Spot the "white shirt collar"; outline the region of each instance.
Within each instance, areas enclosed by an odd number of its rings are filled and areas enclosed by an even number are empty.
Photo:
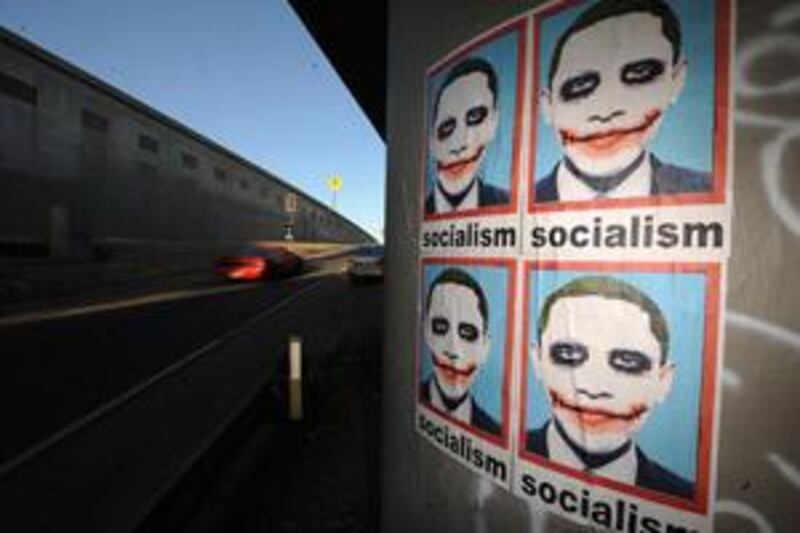
[[[479,180],[476,176],[475,183],[471,186],[471,190],[457,207],[458,212],[471,209],[475,209],[479,207],[478,202],[479,197],[478,190],[480,186]],[[442,193],[438,185],[434,185],[434,191],[435,213],[445,213],[452,212],[456,210]]]
[[[652,190],[653,170],[650,154],[646,152],[644,160],[638,168],[619,185],[605,194],[600,194],[574,176],[566,167],[563,162],[559,162],[556,173],[556,181],[559,201],[578,201],[593,200],[603,198],[617,198],[646,197],[650,195]]]
[[[638,466],[638,460],[636,454],[636,447],[634,442],[624,454],[615,460],[595,470],[588,470],[580,459],[564,440],[555,427],[555,423],[551,421],[547,428],[547,442],[549,459],[555,462],[580,471],[585,471],[598,476],[614,480],[631,485],[635,485]]]
[[[458,407],[455,411],[449,411],[444,402],[439,391],[432,378],[428,384],[430,398],[432,406],[448,414],[454,418],[467,424],[471,424],[472,408],[472,404],[471,397],[468,396]]]

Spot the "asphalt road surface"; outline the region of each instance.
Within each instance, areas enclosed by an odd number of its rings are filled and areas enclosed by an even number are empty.
[[[380,339],[380,287],[353,288],[342,273],[343,259],[327,261],[317,273],[283,281],[206,289],[71,310],[68,314],[48,315],[0,325],[0,415],[4,425],[0,448],[0,485],[28,463],[42,462],[42,472],[49,472],[68,460],[73,482],[81,480],[81,461],[89,442],[104,442],[103,453],[114,454],[113,450],[146,445],[144,436],[141,442],[119,443],[146,433],[114,428],[156,428],[160,423],[176,433],[203,433],[184,415],[179,425],[172,421],[181,401],[194,403],[206,418],[215,408],[219,413],[213,424],[232,408],[233,399],[247,396],[240,391],[257,383],[275,383],[283,367],[288,335],[300,335],[304,342],[304,365],[309,376],[319,373],[330,357]],[[142,508],[120,491],[120,509],[102,510],[85,525],[85,512],[81,524],[85,531],[124,530],[141,519]],[[115,488],[126,484],[125,469],[137,468],[136,458],[109,458],[108,462],[123,471],[112,484],[107,466],[92,475]],[[161,448],[167,450],[181,439],[171,438],[150,445],[148,457],[137,476],[143,477]],[[68,448],[76,433],[84,433],[62,460],[55,450]],[[37,501],[45,510],[55,490]],[[77,497],[85,499],[93,492],[82,486]],[[114,496],[97,484],[93,488],[112,500]],[[150,494],[147,505],[157,505],[156,494]],[[37,526],[49,524],[45,518],[36,518]],[[52,530],[70,526],[70,518]],[[101,426],[103,430],[89,431],[84,428]],[[84,508],[92,512],[90,502],[83,502]]]
[[[286,383],[263,390],[196,466],[138,527],[135,533],[218,533],[233,531],[240,533],[365,533],[378,531],[380,494],[380,398],[382,329],[382,283],[372,283],[352,288],[333,308],[345,318],[338,326],[340,333],[327,328],[320,330],[321,340],[330,335],[332,341],[315,349],[311,377],[303,383],[303,420],[293,421],[287,417]]]

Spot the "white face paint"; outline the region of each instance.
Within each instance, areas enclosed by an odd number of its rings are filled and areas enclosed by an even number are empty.
[[[652,408],[666,397],[671,387],[673,367],[670,363],[661,366],[660,344],[650,329],[650,316],[636,305],[625,301],[593,296],[579,296],[560,299],[551,307],[549,321],[542,335],[541,346],[535,349],[532,356],[536,375],[546,389],[554,415],[572,440],[590,452],[606,452],[615,450],[632,438],[645,422]]]
[[[674,65],[672,46],[662,32],[662,21],[649,13],[632,13],[603,20],[570,36],[563,47],[561,58],[550,89],[542,91],[541,107],[546,119],[553,127],[564,152],[582,172],[592,175],[610,175],[622,170],[635,161],[655,135],[665,113],[681,92],[685,79],[686,65],[681,59]]]
[[[425,321],[425,339],[431,352],[435,378],[441,391],[449,401],[461,400],[469,391],[489,352],[489,333],[484,331],[485,323],[479,309],[479,299],[471,289],[462,285],[451,283],[438,284],[433,291]]]
[[[448,194],[457,194],[464,191],[470,184],[475,176],[485,155],[487,147],[494,137],[497,128],[498,112],[495,106],[494,96],[489,87],[487,75],[478,71],[458,78],[445,88],[441,94],[432,132],[430,134],[430,147],[436,162],[439,183]]]

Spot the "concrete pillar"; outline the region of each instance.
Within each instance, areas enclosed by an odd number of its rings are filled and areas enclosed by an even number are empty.
[[[800,190],[795,179],[800,172],[800,87],[797,64],[800,53],[800,8],[790,0],[739,1],[735,14],[736,42],[733,71],[735,118],[733,122],[734,208],[732,248],[728,264],[727,317],[723,326],[725,344],[721,391],[718,479],[715,530],[722,532],[763,532],[794,531],[800,518],[800,427],[798,420],[800,377]],[[488,29],[541,3],[536,1],[488,2],[477,0],[389,0],[387,126],[388,157],[386,331],[383,376],[382,532],[528,531],[533,532],[582,531],[564,520],[534,513],[524,501],[484,480],[433,447],[417,433],[415,415],[417,393],[414,361],[418,343],[420,254],[421,171],[425,148],[424,107],[426,69],[450,50]]]

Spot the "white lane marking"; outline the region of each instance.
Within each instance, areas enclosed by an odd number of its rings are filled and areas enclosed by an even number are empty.
[[[140,296],[117,301],[92,304],[77,307],[29,312],[0,318],[0,326],[15,326],[33,322],[40,322],[68,318],[96,313],[112,311],[165,302],[247,290],[263,286],[259,281],[251,283],[195,289],[187,289],[164,292]],[[292,278],[296,280],[303,279],[311,279],[325,274],[315,272]]]
[[[259,313],[252,318],[220,336],[163,369],[149,378],[143,381],[98,407],[14,457],[0,465],[0,478],[7,475],[23,464],[34,458],[81,429],[119,408],[162,380],[189,365],[218,346],[235,337],[257,323],[292,303],[321,284],[325,280],[320,279],[289,295],[272,306]]]
[[[118,301],[93,304],[69,308],[32,312],[0,318],[0,326],[20,325],[24,323],[46,321],[129,308],[208,295],[239,291],[253,288],[259,284],[253,283],[242,285],[206,288],[202,289],[171,291],[140,296]]]

